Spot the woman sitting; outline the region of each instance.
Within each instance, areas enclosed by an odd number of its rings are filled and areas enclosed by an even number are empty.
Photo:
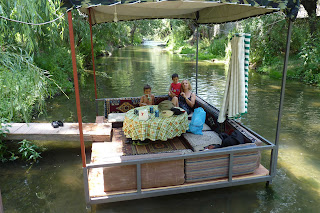
[[[187,80],[183,80],[181,83],[181,92],[179,96],[177,97],[173,97],[172,102],[176,107],[178,107],[183,108],[189,115],[193,110],[193,108],[195,104],[196,96],[196,95],[191,92],[192,87],[191,86],[189,81]]]

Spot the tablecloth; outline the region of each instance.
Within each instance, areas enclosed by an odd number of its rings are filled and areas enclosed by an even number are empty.
[[[188,116],[186,112],[180,115],[174,115],[168,118],[161,116],[161,112],[159,117],[155,117],[155,113],[149,113],[149,119],[145,121],[140,121],[138,115],[134,114],[134,109],[127,111],[124,121],[123,126],[123,131],[127,138],[132,138],[132,140],[142,140],[149,139],[153,141],[158,140],[166,141],[167,140],[179,136],[183,133],[189,128],[188,121]],[[150,105],[136,108],[137,110],[150,109]],[[154,111],[158,109],[158,105],[153,105]]]

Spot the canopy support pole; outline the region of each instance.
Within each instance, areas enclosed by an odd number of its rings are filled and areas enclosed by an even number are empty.
[[[196,35],[197,39],[196,54],[196,96],[198,93],[198,54],[199,38],[199,25],[196,21]],[[199,13],[197,10],[196,17],[197,22],[199,18]]]
[[[94,79],[95,95],[95,99],[97,99],[97,93],[96,78],[95,65],[94,54],[93,39],[92,27],[91,12],[91,8],[89,8],[89,19],[90,31],[91,47],[92,59],[93,71]]]
[[[85,149],[83,133],[82,122],[81,110],[80,103],[79,87],[78,83],[78,79],[76,61],[75,46],[73,28],[72,16],[72,12],[71,9],[68,13],[69,33],[71,50],[72,60],[73,72],[75,91],[76,99],[77,113],[79,126],[80,140],[81,148],[82,164],[84,169],[86,166],[86,160]]]
[[[291,35],[292,29],[292,24],[293,24],[291,20],[289,20],[288,27],[287,37],[286,48],[284,63],[282,79],[281,93],[279,107],[277,125],[276,132],[275,145],[275,149],[272,150],[271,155],[270,175],[270,176],[274,177],[276,175],[276,171],[278,154],[279,144],[279,140],[281,124],[281,119],[283,110],[283,106],[285,91],[287,68],[289,56],[290,46]]]

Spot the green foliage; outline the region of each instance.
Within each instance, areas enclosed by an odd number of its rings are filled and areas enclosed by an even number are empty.
[[[248,32],[252,34],[250,52],[250,62],[258,67],[257,71],[263,73],[267,74],[274,78],[281,78],[282,74],[284,56],[286,45],[286,39],[288,24],[285,19],[277,14],[262,17],[249,19],[242,21],[239,27],[234,32]],[[316,84],[320,85],[319,80],[319,75],[320,69],[319,65],[320,61],[319,36],[319,31],[310,36],[310,34],[308,25],[309,23],[307,19],[298,19],[293,26],[290,48],[290,55],[294,55],[289,59],[294,61],[295,65],[288,67],[288,78],[300,79],[304,82],[310,84]]]
[[[12,125],[8,124],[8,119],[0,117],[0,126],[1,124],[0,128],[1,126],[0,131],[0,140],[1,142],[2,138],[6,137],[6,133],[9,133],[8,127],[12,127],[10,126]]]
[[[186,40],[192,35],[190,35],[190,31],[188,27],[188,23],[186,21],[182,20],[170,20],[170,24],[171,32],[169,42],[169,46],[171,46],[173,50],[177,50],[187,44]]]
[[[6,128],[8,127],[7,120],[8,119],[2,118],[0,116],[0,126],[1,124],[0,133],[0,161],[3,163],[7,161],[8,159],[7,160],[8,149],[6,144],[3,140],[4,137],[6,137],[6,133],[7,133],[10,131]]]
[[[224,37],[216,39],[212,39],[210,42],[209,39],[204,39],[199,42],[199,48],[198,59],[201,60],[221,59],[225,58],[227,42],[227,38],[225,37]],[[196,55],[196,45],[192,46],[188,44],[184,44],[181,48],[180,54],[184,54],[193,55],[195,59]],[[175,46],[178,47],[178,45]]]
[[[56,94],[60,90],[55,85],[56,82],[63,91],[70,92],[73,88],[73,72],[71,56],[70,50],[66,48],[61,47],[53,51],[54,50],[44,53],[39,53],[35,58],[35,62],[41,69],[46,70],[50,70],[50,79],[54,80],[51,81],[49,86],[52,94]],[[77,54],[77,67],[78,73],[83,73],[83,58]]]
[[[214,55],[209,53],[205,53],[199,52],[198,59],[201,60],[210,60],[216,58],[218,58]]]
[[[63,23],[63,19],[61,19],[56,22],[46,25],[39,26],[35,25],[32,26],[4,20],[1,20],[0,25],[0,32],[2,39],[0,39],[0,44],[11,44],[20,46],[26,50],[29,53],[36,51],[43,48],[47,49],[53,46],[57,41],[56,39],[52,39],[52,37],[58,38],[60,37],[59,33],[64,31],[65,25],[60,23]],[[59,0],[48,1],[44,0],[35,1],[15,0],[7,0],[5,1],[0,1],[0,5],[1,9],[0,14],[8,18],[25,22],[34,23],[39,23],[54,19],[62,13],[58,9],[60,4]]]
[[[242,22],[242,28],[236,29],[236,32],[248,32],[252,35],[251,39],[250,48],[250,61],[253,63],[268,65],[270,65],[275,62],[275,58],[280,52],[284,52],[285,48],[286,36],[286,23],[283,16],[279,16],[279,14],[274,15],[270,15],[257,18],[247,19]]]
[[[34,163],[37,159],[41,158],[41,152],[39,152],[40,148],[31,142],[24,139],[23,141],[19,142],[19,144],[21,144],[20,148],[18,149],[19,153],[20,154],[22,159],[26,161],[34,161]]]
[[[10,152],[7,145],[3,139],[5,136],[6,138],[6,133],[8,133],[9,132],[8,127],[12,126],[8,124],[8,120],[4,118],[0,118],[0,154],[0,161],[3,163],[8,161],[13,161],[17,159],[18,158],[11,150]]]
[[[309,84],[318,84],[320,87],[320,45],[319,47],[320,40],[318,36],[312,37],[310,36],[306,42],[305,42],[299,55],[303,60],[303,66],[301,70],[300,71],[301,77],[303,81]]]
[[[0,117],[6,118],[12,121],[26,121],[30,120],[31,114],[34,110],[41,112],[43,111],[44,101],[45,98],[51,94],[47,91],[47,86],[49,79],[49,73],[45,70],[43,70],[34,65],[33,58],[21,49],[13,46],[9,46],[1,48],[0,51]]]
[[[225,58],[227,44],[228,40],[227,37],[223,37],[218,39],[213,39],[208,47],[208,52],[212,54],[213,56],[211,57],[221,59]]]
[[[194,49],[189,46],[184,46],[181,50],[180,54],[195,54],[195,49]]]
[[[26,140],[19,142],[20,146],[17,151],[11,150],[10,151],[6,143],[3,139],[9,131],[8,129],[11,125],[7,123],[9,121],[8,120],[4,118],[0,118],[0,125],[1,123],[0,130],[0,160],[3,164],[4,163],[8,161],[14,161],[20,157],[21,155],[21,159],[27,161],[34,161],[34,162],[40,158],[41,158],[41,152],[39,152],[40,148],[31,142]],[[16,151],[19,154],[15,154]]]
[[[0,140],[0,160],[3,164],[4,163],[8,161],[8,157],[7,156],[9,153],[8,148],[5,142]]]

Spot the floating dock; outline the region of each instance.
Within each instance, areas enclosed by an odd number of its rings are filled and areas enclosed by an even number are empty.
[[[24,140],[22,139],[31,140],[36,140],[59,141],[80,141],[79,124],[77,123],[64,123],[64,127],[53,128],[51,123],[10,123],[11,127],[8,127],[9,132],[7,135],[6,140]],[[83,129],[84,141],[111,141],[112,135],[112,123],[83,123]]]

